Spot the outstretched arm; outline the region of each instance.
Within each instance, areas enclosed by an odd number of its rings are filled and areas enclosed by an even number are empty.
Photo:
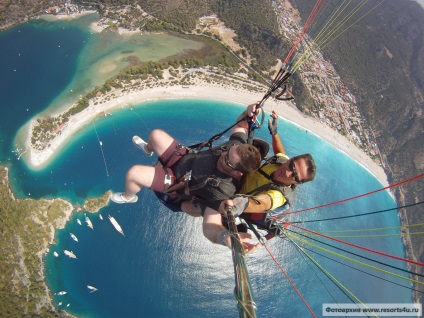
[[[241,132],[247,134],[249,129],[247,120],[242,120],[247,116],[251,117],[254,115],[258,115],[260,111],[260,103],[258,102],[255,104],[248,105],[245,111],[241,114],[239,116],[237,119],[238,124],[232,128],[232,133]]]
[[[272,122],[270,118],[268,121],[268,128],[272,137],[272,146],[274,153],[274,155],[278,153],[286,154],[285,153],[285,149],[282,142],[277,130],[278,124],[278,115],[274,109],[271,114],[272,120]]]
[[[208,207],[205,211],[203,221],[203,233],[205,237],[213,243],[220,244],[231,248],[231,238],[230,234],[226,228],[222,225],[221,216],[219,212]],[[260,245],[251,243],[250,240],[254,237],[248,233],[239,233],[242,245],[247,253],[253,252]],[[224,204],[231,204],[231,200],[225,200],[221,205],[222,208]]]

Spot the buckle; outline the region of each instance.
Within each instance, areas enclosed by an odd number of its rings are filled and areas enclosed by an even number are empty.
[[[168,174],[164,176],[166,177],[165,178],[164,183],[166,185],[170,185],[171,187],[172,183],[172,177]]]
[[[220,180],[218,180],[214,178],[208,178],[207,182],[209,182],[207,183],[213,187],[218,187],[220,183]]]
[[[197,149],[187,148],[189,149],[188,153],[191,154],[198,154],[200,151]]]
[[[192,170],[191,170],[187,172],[186,173],[184,177],[184,181],[189,181],[191,180]]]

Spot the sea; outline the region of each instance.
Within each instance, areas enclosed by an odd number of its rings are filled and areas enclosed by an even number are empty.
[[[244,108],[242,104],[195,99],[173,99],[150,101],[113,111],[111,116],[98,118],[78,131],[55,155],[49,164],[41,169],[32,169],[12,151],[23,147],[22,136],[30,119],[60,110],[75,96],[81,95],[124,66],[126,55],[137,54],[148,59],[174,54],[189,46],[195,48],[200,44],[164,35],[133,37],[91,33],[89,25],[97,16],[85,16],[79,19],[51,21],[37,19],[0,33],[0,162],[10,166],[11,187],[18,198],[63,198],[75,204],[81,204],[88,198],[98,196],[109,190],[123,191],[126,171],[135,164],[153,165],[156,157],[147,157],[132,144],[132,136],[138,135],[145,139],[153,128],[162,128],[187,146],[205,140],[231,126]],[[161,204],[150,190],[142,189],[137,204],[119,205],[112,203],[93,214],[84,212],[75,213],[63,229],[57,231],[56,238],[45,257],[45,275],[55,306],[79,317],[185,317],[237,317],[239,313],[234,293],[235,283],[232,255],[228,248],[212,244],[202,236],[202,219],[171,211]],[[258,317],[310,317],[310,312],[295,290],[292,283],[318,317],[323,315],[322,306],[326,303],[412,303],[411,283],[387,273],[405,276],[406,265],[402,262],[309,234],[301,229],[288,226],[289,236],[277,237],[266,242],[269,252],[263,247],[245,257]],[[310,152],[314,156],[317,167],[316,180],[299,186],[292,212],[319,206],[374,191],[383,187],[373,175],[347,155],[310,132],[307,128],[279,118],[279,131],[289,156]],[[405,258],[405,251],[399,236],[399,220],[396,211],[357,216],[365,213],[394,208],[397,204],[386,190],[338,204],[287,215],[284,219],[300,227],[338,237],[348,242]],[[109,215],[114,217],[123,229],[125,237],[116,231],[108,219]],[[256,130],[255,136],[270,141],[267,127]],[[72,259],[64,255],[64,249],[74,252],[78,259]],[[355,215],[355,217],[326,221],[322,219]],[[93,230],[86,225],[85,216],[92,220]],[[228,133],[214,144],[228,140]],[[87,285],[96,287],[98,291],[92,292]],[[78,243],[71,238],[70,232],[78,238]],[[66,295],[56,295],[60,291],[66,291]]]

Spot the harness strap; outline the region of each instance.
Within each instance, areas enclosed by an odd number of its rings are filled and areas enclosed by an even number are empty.
[[[184,187],[187,189],[184,191],[186,195],[189,195],[189,192],[187,192],[188,184],[191,178],[191,170],[188,172],[187,172],[185,176],[177,183],[170,187],[166,188],[166,182],[167,180],[165,178],[165,189],[164,193],[167,194],[171,194],[169,193],[175,192],[179,190]],[[166,177],[170,175],[166,175]]]
[[[284,194],[280,189],[278,186],[273,186],[273,184],[265,184],[253,190],[245,194],[248,195],[255,195],[264,191],[270,190],[271,189],[280,191],[284,196]]]
[[[263,166],[259,168],[258,171],[259,173],[272,182],[274,181],[272,179],[271,181],[271,176],[264,171],[262,169]]]
[[[208,140],[191,146],[191,148],[195,149],[196,152],[199,152],[203,147],[208,146],[209,148],[213,148],[212,147],[213,142],[220,139],[224,134],[237,125],[241,122],[249,118],[250,117],[246,116],[241,119],[223,131],[213,136]]]
[[[268,190],[271,188],[272,188],[272,184],[276,183],[272,180],[271,180],[271,176],[264,171],[263,172],[262,167],[266,165],[268,163],[266,163],[256,171],[258,172],[271,182],[271,184],[265,184],[250,191],[246,193],[246,195],[250,195],[257,194],[263,191]]]
[[[172,154],[172,155],[168,157],[166,161],[162,164],[162,166],[166,167],[167,163],[177,154],[178,150],[182,149],[184,146],[182,144],[178,144],[175,148],[175,149]]]
[[[181,181],[173,186],[168,188],[164,193],[166,194],[170,194],[180,199],[204,200],[190,193],[194,191],[202,188],[208,184],[208,183],[215,187],[219,187],[221,181],[214,176],[213,175],[209,177],[202,182],[194,186],[189,187],[189,182],[191,178],[191,171],[189,171]],[[184,193],[175,193],[182,189],[184,187]]]

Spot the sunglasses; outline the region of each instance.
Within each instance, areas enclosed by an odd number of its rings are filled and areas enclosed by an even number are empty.
[[[231,149],[230,147],[227,151],[227,152],[224,158],[225,159],[225,163],[226,165],[234,170],[237,170],[237,168],[230,163],[229,159],[230,149]]]
[[[299,177],[296,171],[295,164],[294,165],[294,161],[295,160],[291,159],[289,165],[289,170],[293,172],[293,181],[297,182],[297,183],[301,184],[302,182]]]

